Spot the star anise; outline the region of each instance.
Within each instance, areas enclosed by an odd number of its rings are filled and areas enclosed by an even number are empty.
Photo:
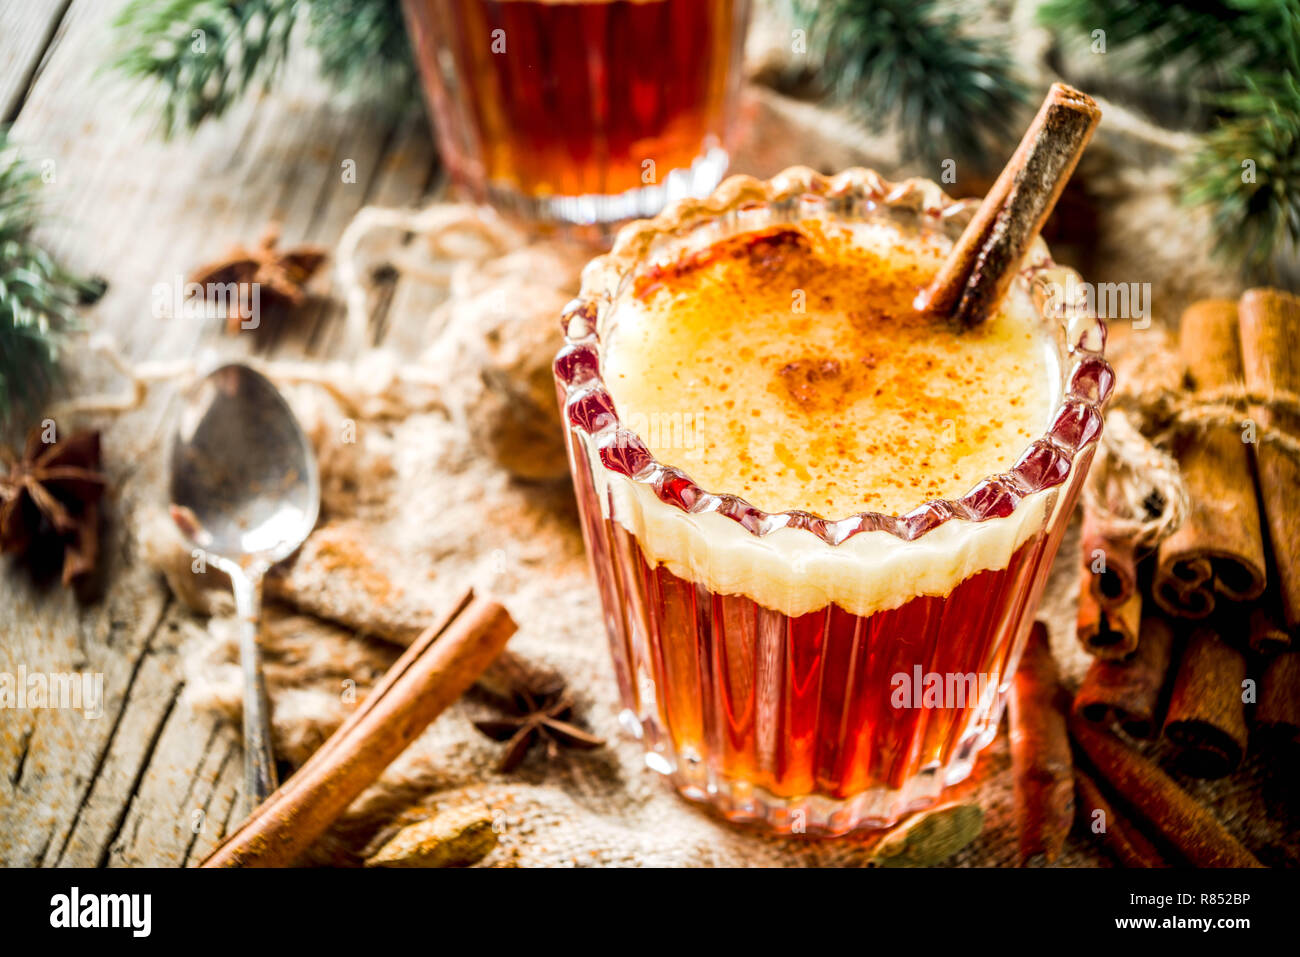
[[[497,769],[502,773],[509,773],[522,762],[534,744],[544,744],[548,760],[555,760],[561,747],[589,750],[603,746],[604,740],[577,726],[571,720],[574,702],[569,694],[562,689],[538,695],[523,687],[515,691],[510,715],[500,719],[474,722],[476,729],[495,740],[508,743]]]
[[[202,267],[194,272],[189,281],[203,286],[205,299],[212,303],[213,298],[209,293],[214,287],[229,288],[229,284],[237,284],[239,296],[234,309],[230,309],[229,297],[223,294],[222,300],[226,308],[226,331],[232,333],[238,332],[248,316],[242,314],[244,306],[252,301],[252,286],[258,287],[258,304],[276,308],[297,308],[305,298],[305,285],[327,258],[323,246],[304,245],[281,251],[276,248],[279,238],[279,227],[273,223],[266,230],[256,246],[249,248],[239,245],[232,247],[221,260]]]
[[[107,484],[100,470],[100,433],[83,430],[61,441],[47,442],[41,427],[30,431],[22,459],[17,461],[7,449],[0,448],[0,458],[8,467],[7,474],[0,474],[0,551],[24,555],[62,551],[62,582],[68,586],[94,569],[98,552],[98,504]]]

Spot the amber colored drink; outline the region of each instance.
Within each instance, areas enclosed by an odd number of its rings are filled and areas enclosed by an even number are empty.
[[[911,301],[936,272],[964,218],[932,183],[894,187],[859,169],[830,180],[796,169],[765,185],[739,176],[720,187],[716,211],[675,214],[625,228],[611,254],[589,270],[568,316],[568,343],[556,361],[584,530],[600,590],[628,727],[645,741],[648,765],[668,775],[682,792],[740,821],[762,821],[780,831],[832,834],[891,823],[966,776],[997,728],[1003,698],[1096,440],[1110,379],[1095,318],[1075,309],[1066,325],[1045,316],[1031,282],[1060,274],[1043,247],[995,315],[968,331],[916,312]]]
[[[666,202],[684,195],[702,195],[716,186],[727,164],[726,145],[739,84],[739,64],[750,0],[405,0],[405,9],[444,158],[456,179],[478,198],[543,219],[598,223],[657,212]]]

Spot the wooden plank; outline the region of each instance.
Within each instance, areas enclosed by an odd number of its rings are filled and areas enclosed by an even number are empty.
[[[102,861],[110,866],[182,866],[202,831],[210,826],[207,818],[214,793],[225,770],[233,768],[238,773],[243,768],[237,728],[209,715],[177,714],[164,730],[155,758],[149,765],[119,831]]]
[[[181,862],[182,866],[194,866],[202,862],[217,846],[225,836],[238,822],[242,813],[242,756],[237,734],[227,725],[229,739],[222,765],[216,779],[208,790],[206,800],[202,807],[202,815],[197,821],[196,832]]]
[[[138,789],[141,778],[155,755],[164,728],[175,710],[182,685],[175,640],[168,640],[178,632],[174,605],[141,658],[119,720],[106,749],[103,762],[79,806],[63,844],[47,849],[43,863],[53,866],[98,866],[107,856],[109,844],[121,828],[126,806]]]
[[[443,187],[443,179],[424,112],[418,109],[407,116],[395,134],[386,156],[377,170],[365,205],[395,207],[417,207],[428,203]],[[443,291],[417,279],[400,277],[385,288],[376,289],[371,306],[370,341],[409,356],[417,355],[428,343],[423,334],[428,313],[446,297]],[[321,353],[333,355],[345,347],[343,326],[346,310],[340,299],[330,303],[328,318],[315,345]]]
[[[100,773],[104,751],[137,679],[135,648],[145,644],[157,621],[164,599],[150,576],[138,567],[125,567],[101,606],[82,620],[72,595],[40,593],[19,575],[7,571],[4,587],[12,599],[13,618],[3,629],[0,671],[65,674],[86,672],[102,676],[104,699],[102,716],[92,718],[67,708],[0,712],[0,762],[9,771],[0,780],[0,804],[7,809],[0,822],[0,861],[9,866],[37,864],[60,847],[79,807],[78,792]],[[20,722],[18,740],[9,728]]]
[[[56,38],[59,26],[72,0],[23,0],[0,5],[0,124],[11,122],[18,113],[28,90],[47,51]]]
[[[377,177],[394,133],[391,127],[372,115],[326,106],[318,114],[312,133],[320,145],[315,150],[298,152],[285,160],[284,177],[296,187],[283,195],[275,213],[282,224],[284,244],[308,241],[333,245],[356,213],[366,202],[370,187]],[[332,260],[311,285],[313,297],[306,307],[280,327],[257,336],[259,348],[278,356],[302,357],[322,354],[321,334],[342,321],[342,305],[330,298],[335,281]]]
[[[430,135],[429,122],[422,108],[412,112],[399,129],[384,168],[380,170],[368,205],[417,208],[432,202],[446,191],[445,172],[439,163]],[[371,341],[403,355],[416,356],[430,343],[427,334],[429,313],[445,299],[445,291],[419,279],[399,276],[394,281],[374,289],[370,330]]]

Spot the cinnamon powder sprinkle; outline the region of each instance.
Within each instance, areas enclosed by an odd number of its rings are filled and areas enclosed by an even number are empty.
[[[912,307],[913,298],[933,278],[948,248],[941,239],[902,235],[886,224],[853,227],[805,222],[735,236],[642,271],[622,304],[603,359],[606,382],[624,423],[690,421],[692,429],[648,428],[642,437],[661,461],[681,468],[706,490],[738,494],[765,511],[801,509],[832,519],[865,510],[901,514],[934,497],[958,498],[984,477],[1007,469],[1046,427],[1058,386],[1049,343],[1027,298],[1012,296],[1000,312],[975,328],[964,330]]]

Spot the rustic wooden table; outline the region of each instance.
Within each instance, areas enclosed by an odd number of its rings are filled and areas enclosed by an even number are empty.
[[[62,262],[108,279],[108,293],[85,317],[90,330],[110,334],[129,359],[194,356],[204,348],[282,356],[329,355],[339,346],[341,305],[328,297],[330,277],[321,275],[312,286],[324,294],[280,334],[222,337],[212,325],[152,316],[151,289],[221,255],[233,242],[254,242],[271,219],[283,224],[283,245],[306,240],[330,246],[363,204],[416,205],[442,185],[427,122],[417,103],[400,120],[378,117],[372,109],[341,104],[305,69],[290,70],[272,95],[251,99],[192,138],[165,142],[154,125],[156,111],[139,108],[137,91],[104,70],[117,3],[100,0],[25,0],[0,6],[0,115],[27,158],[45,173],[47,215],[41,237]],[[163,456],[176,390],[162,387],[137,411],[104,422],[105,465],[112,484],[101,563],[106,573],[102,599],[84,606],[57,585],[40,589],[9,561],[0,562],[0,671],[102,672],[105,699],[102,716],[91,720],[74,711],[0,709],[0,866],[183,865],[201,858],[222,837],[238,800],[241,771],[238,728],[176,705],[183,685],[175,650],[190,623],[159,578],[138,559],[130,522],[139,504],[163,501]],[[418,333],[385,317],[426,314],[427,287],[398,282],[388,289],[373,327],[377,338],[401,346]],[[65,361],[74,390],[114,388],[113,370],[87,348],[76,347]]]

